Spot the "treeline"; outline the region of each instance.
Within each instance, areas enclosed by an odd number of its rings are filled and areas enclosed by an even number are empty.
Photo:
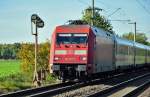
[[[145,33],[137,33],[136,36],[136,42],[141,43],[145,45],[149,45],[150,47],[150,41],[149,43],[148,38]],[[128,32],[130,33],[126,33],[122,35],[122,37],[128,39],[128,40],[132,40],[133,42],[134,38],[134,33],[132,32]]]
[[[0,44],[0,59],[17,59],[17,54],[21,47],[21,44],[19,43],[16,43],[12,44]]]

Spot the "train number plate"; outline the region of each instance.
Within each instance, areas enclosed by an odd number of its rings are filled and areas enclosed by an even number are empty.
[[[74,58],[65,58],[65,61],[74,61],[76,59]]]

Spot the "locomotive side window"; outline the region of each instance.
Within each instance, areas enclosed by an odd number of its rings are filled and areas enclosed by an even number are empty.
[[[71,36],[71,34],[58,34],[57,37],[57,44],[70,44]]]
[[[87,43],[87,34],[73,34],[72,43],[75,44],[83,44]]]
[[[71,33],[73,34],[57,34],[57,38],[56,41],[57,39],[57,44],[86,44],[87,42],[88,37],[87,34],[77,34]]]

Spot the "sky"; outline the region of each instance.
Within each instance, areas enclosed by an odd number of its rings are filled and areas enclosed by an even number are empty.
[[[39,42],[43,42],[47,40],[47,39],[51,39],[51,35],[54,30],[56,26],[65,24],[68,20],[82,19],[82,13],[84,9],[91,5],[92,1],[93,0],[0,0],[0,43],[6,43],[27,42],[34,42],[34,37],[31,33],[31,19],[30,19],[32,14],[38,14],[41,18],[44,21],[45,25],[43,28],[39,28],[38,32],[39,34]],[[137,22],[137,32],[141,32],[146,34],[150,43],[150,18],[149,20],[150,14],[150,0],[95,0],[95,6],[100,8],[104,10],[100,12],[100,14],[105,16],[108,20],[126,20],[131,19],[130,23],[131,22]],[[128,22],[110,21],[113,27],[113,30],[119,35],[121,35],[125,33],[132,32],[134,31],[134,25],[128,24],[129,22]],[[110,15],[118,9],[119,8],[117,12],[112,15]]]

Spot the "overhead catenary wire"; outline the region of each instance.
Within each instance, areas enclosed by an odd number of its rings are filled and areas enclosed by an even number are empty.
[[[108,15],[108,17],[109,17],[113,15],[122,8],[117,8],[115,11]]]
[[[150,11],[138,0],[136,0],[137,2],[145,11],[146,12],[150,15]]]
[[[91,6],[88,4],[88,3],[82,0],[76,0],[79,2],[85,5]]]
[[[111,5],[99,0],[96,0],[96,2],[103,5],[108,8],[111,6]]]

